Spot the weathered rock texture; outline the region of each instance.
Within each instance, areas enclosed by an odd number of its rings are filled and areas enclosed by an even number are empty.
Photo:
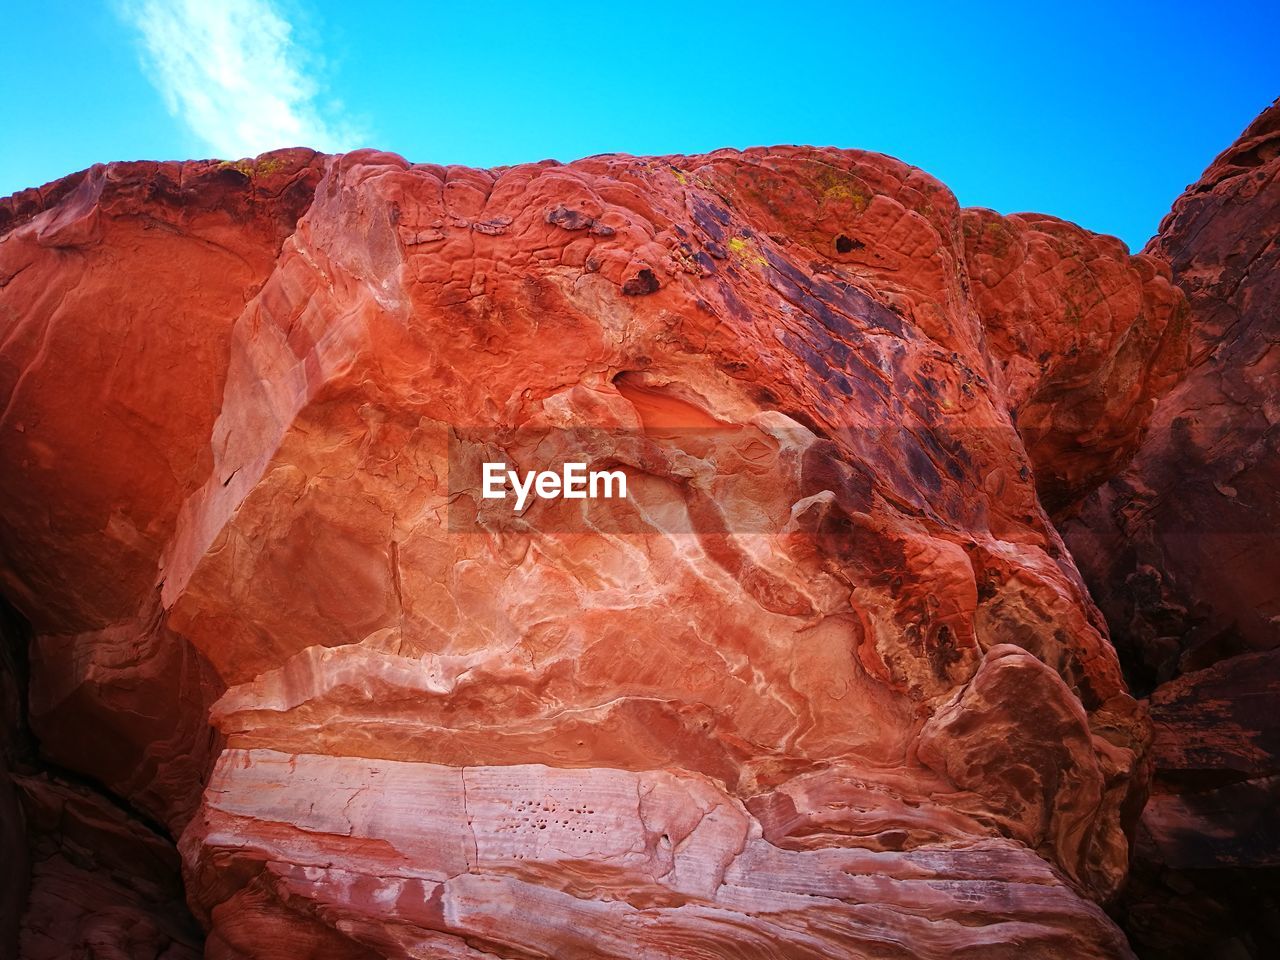
[[[1149,719],[1127,690],[1103,623],[1041,502],[1064,511],[1135,450],[1154,402],[1186,365],[1185,304],[1161,261],[1054,219],[960,210],[950,192],[920,171],[878,155],[800,147],[663,158],[602,157],[489,171],[419,165],[369,150],[332,158],[291,150],[239,164],[113,164],[13,198],[0,211],[0,547],[5,592],[32,623],[31,723],[49,757],[100,782],[179,837],[188,895],[213,958],[1124,957],[1129,947],[1101,906],[1125,880],[1129,831],[1144,799]],[[521,516],[480,496],[462,469],[486,458],[533,468],[566,452],[584,425],[592,464],[626,468],[635,494],[626,502],[539,501]]]
[[[1121,474],[1100,488],[1064,526],[1067,540],[1107,618],[1129,674],[1143,690],[1158,684],[1150,702],[1155,725],[1154,792],[1139,834],[1139,866],[1131,896],[1131,931],[1152,957],[1273,956],[1280,950],[1280,581],[1280,224],[1280,110],[1280,103],[1265,111],[1177,202],[1147,252],[1167,260],[1191,304],[1192,361],[1186,377],[1160,402],[1140,451]]]
[[[26,625],[17,613],[0,601],[0,849],[5,867],[0,874],[0,956],[39,960],[98,958],[105,960],[193,960],[200,955],[201,934],[185,904],[176,851],[168,839],[92,787],[49,770],[25,724]]]

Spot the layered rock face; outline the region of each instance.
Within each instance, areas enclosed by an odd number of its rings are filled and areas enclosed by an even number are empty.
[[[1153,696],[1155,789],[1139,834],[1139,868],[1131,898],[1132,931],[1154,957],[1267,956],[1280,949],[1280,502],[1280,349],[1280,110],[1280,103],[1265,111],[1177,202],[1147,252],[1167,260],[1191,304],[1192,360],[1187,376],[1160,402],[1143,445],[1125,470],[1100,488],[1064,526],[1067,541],[1108,619],[1129,675]]]
[[[94,780],[178,837],[188,896],[212,958],[387,957],[1128,957],[1126,940],[1101,908],[1125,880],[1129,832],[1144,800],[1149,718],[1127,691],[1106,628],[1043,505],[1066,512],[1136,449],[1154,404],[1187,364],[1186,305],[1162,261],[1054,219],[963,210],[936,180],[882,155],[775,147],[652,160],[613,156],[488,171],[418,165],[370,150],[330,158],[291,150],[239,164],[114,164],[8,200],[0,213],[0,545],[5,593],[32,624],[30,721],[45,756]],[[534,500],[525,511],[482,496],[477,463],[551,467],[572,456],[628,476],[626,500]],[[126,956],[167,956],[158,937]]]

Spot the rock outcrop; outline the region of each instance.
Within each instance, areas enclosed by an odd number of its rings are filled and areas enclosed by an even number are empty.
[[[1107,618],[1128,673],[1142,692],[1152,690],[1154,791],[1139,832],[1139,860],[1129,906],[1131,932],[1152,957],[1270,956],[1280,949],[1280,584],[1280,348],[1280,102],[1265,111],[1176,203],[1147,252],[1166,260],[1190,301],[1192,358],[1189,372],[1159,404],[1145,440],[1126,469],[1091,496],[1063,528],[1068,543]]]
[[[391,154],[287,151],[236,164],[113,164],[7,200],[0,213],[0,583],[32,625],[30,721],[47,757],[104,785],[175,838],[208,958],[386,957],[1126,957],[1126,939],[1102,909],[1126,878],[1129,833],[1146,794],[1147,712],[1128,692],[1103,622],[1044,507],[1065,512],[1137,448],[1154,403],[1186,366],[1186,306],[1162,261],[1051,218],[966,211],[927,174],[879,155],[803,147],[646,159],[612,156],[486,171],[410,164]],[[479,462],[546,468],[576,458],[629,476],[627,500],[537,500],[522,513],[480,495]]]

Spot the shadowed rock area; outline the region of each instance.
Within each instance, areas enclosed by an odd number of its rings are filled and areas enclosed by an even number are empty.
[[[962,209],[938,181],[889,157],[852,151],[777,147],[685,157],[602,157],[489,170],[410,164],[393,154],[280,151],[249,161],[109,164],[0,202],[0,581],[15,610],[6,728],[28,745],[0,797],[0,829],[33,866],[0,913],[22,956],[187,957],[201,950],[177,898],[184,893],[210,958],[566,958],[1131,957],[1125,935],[1105,911],[1126,885],[1131,838],[1147,794],[1153,728],[1145,705],[1130,695],[1104,621],[1052,520],[1082,516],[1138,449],[1157,406],[1188,368],[1189,308],[1159,249],[1132,257],[1119,242],[1049,217]],[[476,464],[497,459],[530,470],[576,457],[629,475],[626,500],[535,500],[523,513],[481,496]],[[63,923],[70,888],[84,918]]]
[[[1106,616],[1127,671],[1139,692],[1152,691],[1154,791],[1138,834],[1136,872],[1128,898],[1131,934],[1149,957],[1270,957],[1280,951],[1280,535],[1280,348],[1280,107],[1279,103],[1266,110],[1175,204],[1147,251],[1168,261],[1191,306],[1191,365],[1184,379],[1160,402],[1145,440],[1127,468],[1100,488],[1063,527],[1068,543]]]

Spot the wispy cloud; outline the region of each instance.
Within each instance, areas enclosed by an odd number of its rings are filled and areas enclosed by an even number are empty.
[[[147,74],[162,95],[171,114],[183,122],[220,157],[234,158],[256,154],[273,148],[303,145],[330,152],[354,147],[357,134],[334,116],[334,107],[321,104],[320,89],[311,69],[315,59],[294,42],[292,26],[268,0],[124,0],[120,7],[123,18],[138,30]]]

